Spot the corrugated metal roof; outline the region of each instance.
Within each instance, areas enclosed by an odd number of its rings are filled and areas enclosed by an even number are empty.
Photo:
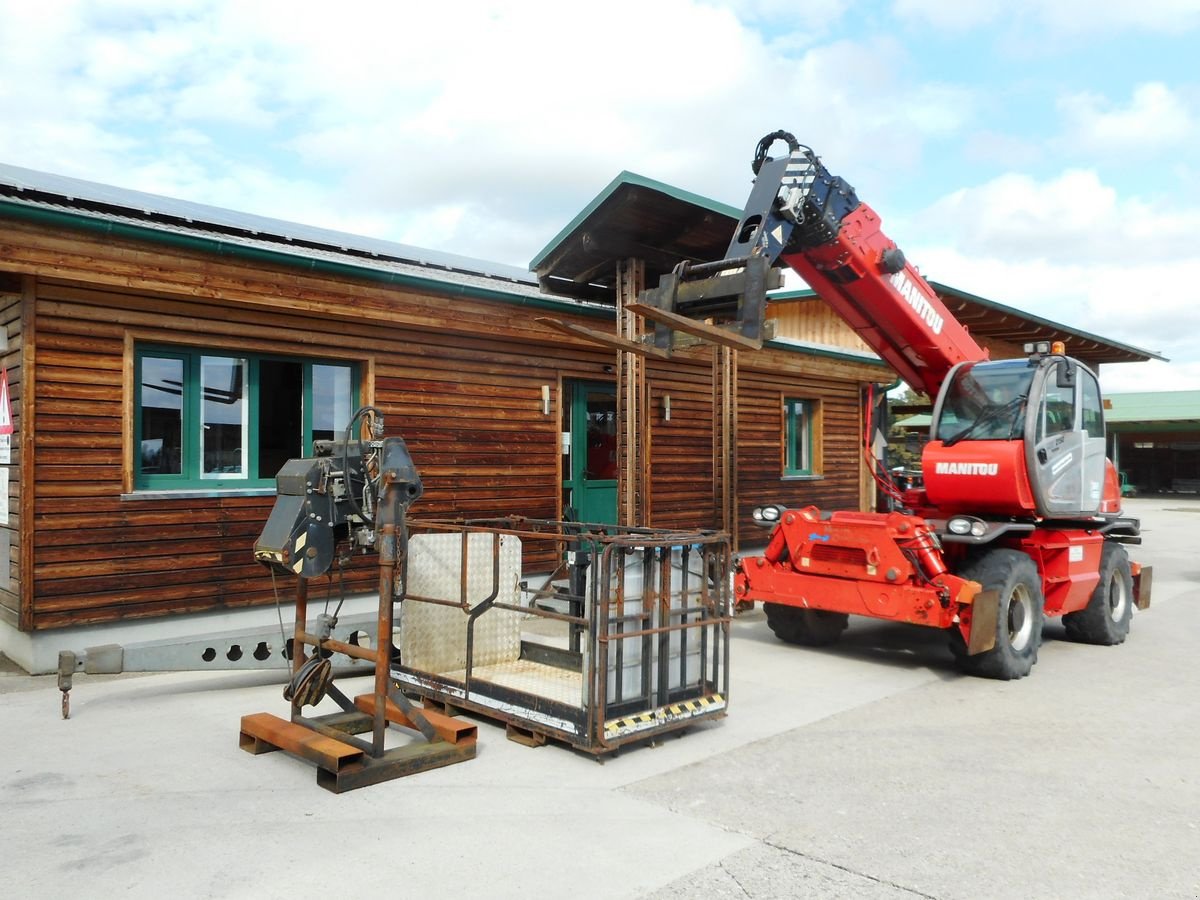
[[[1114,423],[1158,423],[1171,422],[1200,424],[1200,389],[1190,391],[1138,392],[1107,394],[1106,398],[1112,405],[1105,413],[1106,422]]]
[[[521,268],[308,225],[271,218],[0,163],[0,195],[32,204],[49,203],[56,208],[102,216],[116,215],[124,222],[168,227],[173,231],[189,231],[254,239],[280,247],[291,247],[290,254],[303,256],[309,250],[326,250],[368,258],[378,258],[418,268],[428,277],[430,271],[464,273],[498,281],[537,286],[535,275]]]

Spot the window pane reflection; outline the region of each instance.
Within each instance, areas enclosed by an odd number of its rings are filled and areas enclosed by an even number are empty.
[[[182,359],[142,357],[140,394],[141,416],[140,472],[148,474],[180,474],[182,470],[182,433],[184,366]]]
[[[312,437],[313,441],[334,439],[343,436],[351,414],[351,370],[349,366],[313,364],[312,369],[312,392],[313,400]]]
[[[203,356],[201,362],[202,415],[201,430],[201,475],[208,478],[243,477],[245,472],[245,422],[246,404],[244,398],[246,360]]]

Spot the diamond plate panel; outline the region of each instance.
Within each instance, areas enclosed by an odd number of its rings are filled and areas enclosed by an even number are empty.
[[[462,541],[467,538],[467,602],[473,608],[489,596],[493,587],[493,540],[500,541],[499,591],[496,601],[511,604],[518,603],[521,557],[521,540],[513,535],[471,534],[417,534],[409,539],[408,594],[456,602],[461,599]],[[431,673],[442,674],[465,669],[468,616],[462,609],[409,600],[400,605],[400,649],[405,665]],[[517,661],[520,655],[522,613],[492,609],[480,616],[474,626],[474,667]]]

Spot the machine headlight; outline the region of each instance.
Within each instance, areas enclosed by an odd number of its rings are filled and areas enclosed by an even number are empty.
[[[947,530],[951,533],[958,535],[970,535],[978,537],[984,536],[988,530],[987,523],[976,518],[959,516],[952,518],[947,522]]]
[[[772,527],[780,521],[783,512],[786,508],[776,504],[767,504],[767,505],[756,507],[752,510],[752,519],[755,524],[765,527]]]

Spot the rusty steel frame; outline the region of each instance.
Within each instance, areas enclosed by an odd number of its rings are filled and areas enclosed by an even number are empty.
[[[311,657],[304,648],[313,647],[312,657],[339,652],[374,664],[373,692],[350,699],[330,680],[326,692],[341,708],[340,712],[318,716],[305,716],[299,696],[292,698],[289,721],[264,712],[243,717],[238,745],[254,755],[278,749],[317,764],[317,784],[333,792],[338,793],[475,758],[477,727],[415,705],[393,685],[391,669],[396,569],[406,564],[403,513],[397,513],[395,520],[381,523],[380,533],[393,551],[380,554],[376,646],[367,648],[307,632],[308,578],[298,578],[296,591],[292,670],[294,680]],[[388,750],[384,740],[390,723],[418,732],[413,741]],[[370,742],[353,736],[370,732]]]
[[[538,745],[550,737],[599,756],[630,742],[651,739],[702,720],[725,716],[729,689],[730,551],[728,535],[724,532],[671,530],[510,517],[485,519],[411,520],[412,532],[463,534],[459,602],[408,594],[404,601],[459,607],[466,613],[467,661],[462,681],[399,663],[391,674],[408,691],[448,711],[465,709],[505,723],[512,738]],[[474,675],[474,625],[491,610],[505,610],[567,624],[572,633],[585,634],[589,651],[578,655],[583,694],[578,706],[490,682]],[[594,567],[587,597],[561,591],[529,591],[530,606],[499,601],[499,536],[504,535],[553,545],[561,558],[571,546],[588,546]],[[490,534],[493,576],[490,594],[477,602],[466,596],[469,534]],[[633,698],[622,695],[621,653],[629,640],[641,640],[642,693]],[[640,550],[643,577],[640,613],[625,615],[626,559]],[[693,634],[699,646],[695,686],[687,684],[687,642]],[[582,610],[578,615],[539,608],[533,601],[551,596],[568,602],[568,609]],[[671,689],[670,641],[679,640],[680,686]],[[615,697],[608,697],[609,645],[615,645]],[[675,559],[684,567],[678,591],[671,586]],[[547,582],[562,574],[568,563],[561,564]],[[700,560],[699,574],[691,569],[693,558]]]

